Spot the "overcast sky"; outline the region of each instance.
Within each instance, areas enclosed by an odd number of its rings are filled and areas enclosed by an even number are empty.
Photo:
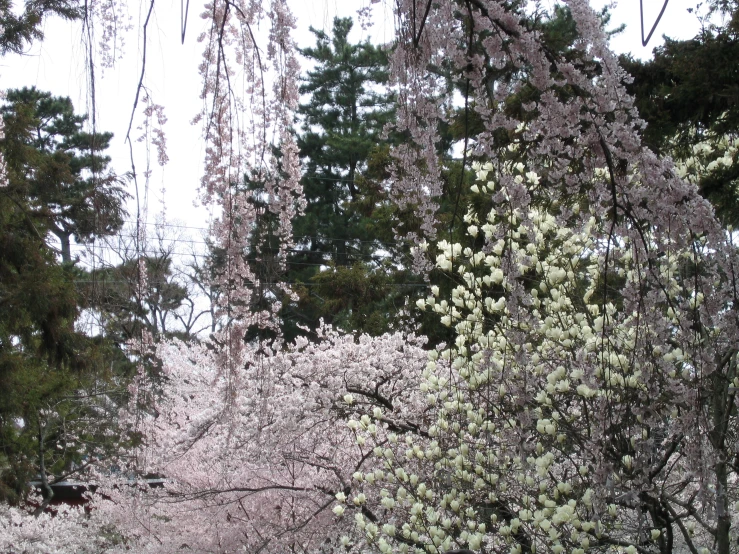
[[[209,216],[204,209],[194,207],[202,164],[203,150],[199,127],[189,124],[200,108],[198,97],[200,85],[197,68],[201,58],[201,44],[195,40],[204,22],[198,17],[203,5],[194,0],[190,8],[189,24],[184,46],[179,42],[180,1],[164,0],[157,4],[150,37],[147,85],[151,88],[156,102],[165,106],[168,119],[166,129],[170,163],[160,170],[153,159],[148,201],[149,221],[166,205],[167,219],[172,223],[194,228],[207,226]],[[88,112],[86,71],[81,50],[79,24],[51,19],[45,25],[46,39],[36,43],[25,56],[7,56],[0,61],[0,82],[3,88],[30,86],[72,98],[78,112]],[[123,139],[127,129],[137,81],[140,46],[133,32],[128,40],[126,57],[115,69],[106,71],[96,82],[98,129],[115,133],[110,153],[116,172],[130,171],[129,150]],[[639,16],[639,0],[622,0],[613,10],[613,27],[625,22],[627,31],[612,40],[612,47],[618,52],[630,52],[638,58],[650,58],[652,49],[661,43],[663,33],[675,38],[687,38],[695,35],[699,28],[695,17],[686,11],[696,0],[671,0],[650,44],[645,49],[641,44]],[[353,16],[367,1],[304,0],[295,3],[299,29],[296,38],[301,47],[313,44],[313,36],[307,31],[310,26],[329,31],[334,16]],[[388,42],[393,38],[392,19],[385,2],[374,6],[381,15],[369,34],[355,25],[353,40],[369,37],[375,42]],[[662,6],[651,0],[645,0],[645,33],[650,29]],[[136,167],[139,174],[146,165],[146,152],[139,144],[135,144]],[[190,238],[198,239],[197,229],[189,229]],[[137,27],[139,13],[132,13],[133,23]],[[606,2],[594,0],[599,7]]]

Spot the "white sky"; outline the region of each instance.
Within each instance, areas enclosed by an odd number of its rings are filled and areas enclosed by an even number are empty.
[[[199,127],[189,124],[200,108],[198,97],[200,86],[197,66],[201,58],[201,44],[195,41],[203,23],[199,16],[203,1],[192,0],[185,44],[180,44],[180,1],[164,0],[157,5],[150,35],[147,84],[152,91],[156,102],[165,106],[168,122],[165,128],[168,139],[169,164],[163,169],[157,168],[155,159],[150,160],[153,171],[149,184],[148,220],[152,221],[164,202],[168,222],[194,228],[207,227],[208,217],[206,210],[194,206],[202,168],[203,150]],[[90,111],[86,98],[86,76],[81,49],[79,24],[51,19],[45,25],[46,39],[37,43],[23,56],[7,56],[0,61],[0,85],[3,89],[30,86],[71,98],[78,112]],[[115,133],[110,153],[116,172],[130,171],[128,145],[123,144],[138,79],[139,44],[134,33],[128,39],[126,59],[112,70],[108,70],[96,81],[98,129]],[[661,43],[663,33],[675,38],[687,38],[695,35],[699,28],[695,17],[687,12],[687,8],[695,5],[696,0],[671,0],[649,46],[642,48],[639,25],[639,0],[621,0],[613,10],[613,26],[626,22],[626,32],[613,40],[612,46],[619,52],[630,52],[638,58],[648,58],[653,48]],[[308,31],[309,25],[330,32],[333,16],[355,16],[356,10],[370,0],[304,0],[293,3],[299,27],[296,39],[301,47],[314,44],[313,36]],[[388,42],[394,37],[386,0],[374,8],[387,11],[384,19],[373,26],[371,38],[374,42]],[[645,27],[649,30],[662,5],[652,0],[644,0],[646,13]],[[146,164],[146,153],[140,144],[135,144],[136,167],[140,175]],[[368,35],[355,24],[353,40],[363,39]],[[188,229],[184,232],[199,241],[197,229]],[[136,29],[139,13],[133,13],[133,24]],[[593,0],[598,7],[604,4],[604,0]],[[149,4],[142,1],[141,8]]]

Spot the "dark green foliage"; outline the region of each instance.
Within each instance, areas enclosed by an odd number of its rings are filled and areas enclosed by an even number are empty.
[[[72,237],[79,243],[91,241],[96,237],[114,234],[121,228],[125,214],[124,203],[128,196],[118,177],[106,170],[110,159],[102,153],[107,148],[112,137],[110,133],[91,134],[82,129],[87,116],[76,115],[69,98],[56,97],[33,88],[8,91],[6,104],[1,110],[5,123],[7,161],[12,185],[22,188],[23,195],[30,200],[36,213],[46,219],[46,227],[60,240],[62,259],[65,263],[72,263],[70,241]]]
[[[658,153],[672,150],[676,146],[682,151],[702,139],[708,129],[720,134],[735,132],[739,125],[739,36],[727,33],[706,32],[693,39],[684,41],[676,41],[666,38],[664,45],[654,50],[654,58],[646,63],[622,56],[621,62],[635,80],[627,87],[636,98],[636,104],[640,114],[647,122],[644,138],[648,145]]]
[[[334,266],[317,274],[312,280],[310,294],[321,301],[318,306],[320,315],[338,327],[358,333],[367,333],[373,335],[378,335],[388,331],[388,318],[405,307],[401,305],[394,305],[395,296],[387,290],[393,286],[393,270],[383,272],[359,262],[352,266]]]
[[[72,271],[58,264],[43,238],[45,220],[37,216],[17,189],[6,187],[0,190],[0,499],[15,501],[27,490],[29,479],[40,471],[39,461],[44,458],[47,471],[64,473],[83,460],[79,450],[66,446],[74,433],[84,442],[90,431],[80,418],[89,412],[90,407],[78,401],[78,391],[105,381],[105,364],[101,362],[100,349],[107,346],[76,331],[74,326],[78,313],[78,299]],[[104,420],[95,422],[95,434],[105,427]],[[43,435],[43,448],[39,439]]]
[[[389,214],[389,198],[382,181],[387,165],[387,142],[381,138],[382,129],[394,114],[394,98],[381,90],[388,80],[388,59],[385,51],[367,42],[351,45],[347,39],[352,26],[351,20],[335,18],[332,37],[311,28],[316,38],[316,46],[300,51],[317,65],[304,79],[300,92],[310,97],[299,109],[304,132],[299,137],[300,155],[304,162],[305,173],[302,182],[307,206],[304,215],[294,220],[295,250],[289,259],[287,281],[297,285],[300,301],[286,306],[284,310],[286,338],[291,339],[297,332],[296,323],[315,328],[320,317],[350,330],[371,329],[376,333],[387,330],[397,306],[380,307],[395,293],[393,270],[382,259],[396,250]],[[367,321],[368,316],[375,323],[364,325]],[[321,273],[321,267],[333,269]]]
[[[739,6],[735,0],[719,0],[708,3],[708,14],[721,14],[722,25],[712,25],[706,19],[702,32],[690,40],[678,41],[665,38],[664,46],[654,49],[654,58],[646,63],[623,56],[620,62],[633,77],[633,82],[627,88],[635,97],[640,116],[647,122],[643,140],[657,153],[670,155],[677,159],[687,159],[693,155],[693,146],[699,143],[719,140],[723,137],[736,137],[739,130],[739,25]],[[727,224],[739,224],[739,165],[735,162],[733,166],[710,172],[698,183],[702,195],[712,202],[721,220]]]
[[[393,97],[375,90],[388,82],[388,62],[386,52],[368,42],[353,45],[348,43],[347,37],[352,27],[351,19],[335,18],[332,39],[323,32],[311,29],[317,40],[316,47],[301,50],[302,55],[318,64],[316,69],[308,72],[300,89],[301,94],[310,94],[309,103],[300,105],[304,132],[300,137],[299,143],[301,156],[305,161],[304,193],[310,205],[320,199],[325,203],[331,200],[336,210],[348,198],[355,200],[359,193],[355,181],[358,171],[362,169],[372,148],[378,145],[382,128],[393,117]],[[306,217],[315,212],[321,213],[317,207],[306,210]]]
[[[11,352],[16,350],[14,342],[27,347],[22,350],[32,349],[35,354],[40,353],[49,363],[57,365],[69,361],[71,355],[70,326],[77,314],[76,296],[71,276],[55,263],[52,254],[45,244],[41,235],[44,230],[42,223],[35,218],[22,197],[18,197],[11,188],[0,189],[0,285],[2,289],[0,300],[0,351]]]
[[[27,0],[23,12],[19,14],[14,13],[14,3],[10,0],[0,0],[0,55],[4,55],[10,52],[17,53],[23,53],[24,49],[35,39],[44,39],[42,30],[44,18],[48,15],[56,15],[69,20],[80,18],[83,12],[78,0]]]
[[[309,103],[300,105],[304,131],[299,138],[300,154],[304,161],[305,173],[302,183],[307,204],[305,215],[297,219],[294,225],[296,238],[311,252],[303,260],[324,263],[331,261],[339,265],[350,265],[372,248],[361,246],[360,241],[374,238],[362,232],[366,215],[347,208],[349,202],[362,202],[367,193],[357,183],[358,174],[364,169],[371,150],[379,144],[381,130],[393,113],[393,97],[373,91],[387,82],[387,58],[384,51],[366,42],[354,45],[347,43],[347,36],[352,26],[351,19],[338,19],[334,19],[334,33],[331,40],[323,31],[312,30],[317,40],[316,47],[301,50],[302,55],[317,63],[316,69],[308,74],[299,92],[310,95]]]
[[[154,340],[175,337],[185,338],[186,333],[177,325],[174,313],[183,303],[188,294],[184,286],[176,282],[173,278],[172,257],[163,251],[160,255],[144,257],[145,275],[145,284],[140,281],[140,267],[138,259],[133,258],[113,267],[104,268],[93,271],[86,276],[85,296],[90,299],[89,306],[98,312],[104,335],[117,344],[123,346],[130,341],[140,338],[143,331],[149,333]]]
[[[48,95],[27,89],[10,93],[11,104],[3,109],[7,125],[0,149],[7,164],[8,185],[0,188],[0,499],[18,501],[28,489],[29,479],[50,474],[60,479],[77,470],[89,460],[102,455],[112,442],[100,435],[108,431],[115,417],[109,361],[114,352],[122,354],[103,338],[87,336],[76,328],[83,303],[75,282],[81,272],[71,264],[58,264],[55,249],[48,244],[48,234],[76,221],[70,214],[79,214],[81,210],[67,209],[73,202],[63,203],[82,179],[74,179],[102,158],[98,156],[85,157],[75,140],[80,123],[67,100],[58,104]],[[20,100],[30,98],[49,100],[47,113],[35,103]]]

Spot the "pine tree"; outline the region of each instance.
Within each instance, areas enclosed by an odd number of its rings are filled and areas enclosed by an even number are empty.
[[[107,426],[98,410],[94,426],[88,426],[94,401],[80,399],[80,391],[103,383],[107,379],[100,359],[107,359],[106,342],[78,333],[73,326],[79,314],[79,301],[71,268],[60,266],[45,240],[45,219],[38,216],[33,207],[13,184],[13,158],[7,156],[12,184],[0,190],[0,498],[16,503],[27,492],[30,480],[42,474],[45,484],[47,474],[67,476],[69,471],[83,463],[83,455],[96,455],[93,448],[83,452],[82,445]],[[44,496],[50,500],[49,489],[44,489]]]
[[[109,447],[111,442],[101,437],[114,420],[111,396],[102,393],[111,383],[108,368],[112,356],[121,354],[103,337],[89,337],[76,328],[83,301],[75,284],[81,270],[68,263],[59,263],[56,248],[49,243],[49,233],[62,239],[62,253],[70,263],[69,236],[74,234],[79,237],[94,235],[96,228],[89,223],[96,206],[85,186],[84,171],[103,161],[100,156],[79,154],[81,117],[73,115],[71,103],[31,89],[9,93],[11,105],[5,107],[5,137],[0,142],[0,151],[6,163],[7,183],[0,188],[0,498],[16,503],[27,493],[31,479],[41,478],[44,505],[53,499],[50,484],[77,472]],[[116,216],[121,218],[121,196],[114,195],[112,202]],[[38,100],[25,102],[21,98]]]
[[[113,234],[121,228],[126,213],[124,205],[128,195],[122,186],[119,177],[108,170],[109,157],[103,154],[112,137],[111,133],[90,133],[82,130],[87,116],[75,114],[70,98],[56,97],[32,87],[9,91],[7,97],[8,103],[0,109],[5,123],[6,144],[9,162],[18,166],[17,182],[32,203],[36,212],[47,220],[48,230],[60,241],[62,262],[71,264],[71,238],[78,242],[88,242],[97,237]]]
[[[139,284],[140,269],[138,256],[133,256],[114,267],[103,268],[92,273],[90,277],[94,279],[95,287],[89,287],[88,291],[92,299],[91,307],[98,311],[107,337],[123,347],[127,342],[140,338],[143,330],[155,340],[174,337],[187,338],[191,329],[181,328],[177,312],[188,296],[188,290],[174,278],[173,258],[171,252],[161,251],[141,257],[146,269],[146,282],[141,290]]]
[[[0,56],[9,52],[20,53],[35,39],[43,39],[43,33],[42,28],[45,16],[53,14],[68,20],[73,20],[82,16],[82,7],[77,0],[30,0],[25,2],[25,9],[21,11],[16,8],[11,0],[0,0]]]
[[[300,51],[317,65],[305,78],[299,92],[310,97],[299,109],[303,130],[298,140],[305,171],[302,182],[306,203],[305,214],[294,221],[296,248],[289,261],[288,281],[295,283],[301,300],[283,310],[287,338],[294,336],[296,323],[315,327],[320,317],[354,330],[370,330],[376,334],[387,329],[387,315],[398,308],[384,306],[396,271],[383,260],[394,249],[391,225],[378,225],[377,220],[387,217],[388,199],[376,169],[370,168],[371,158],[381,157],[388,147],[383,147],[382,129],[394,114],[394,95],[379,90],[388,80],[388,62],[386,50],[366,42],[350,44],[348,37],[352,27],[351,19],[335,18],[331,37],[322,31],[311,29],[316,38],[316,45]]]

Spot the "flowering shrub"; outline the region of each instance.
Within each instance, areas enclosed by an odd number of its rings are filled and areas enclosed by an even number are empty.
[[[736,541],[736,389],[737,385],[736,248],[694,186],[679,179],[676,167],[640,146],[640,123],[622,86],[623,75],[608,47],[596,16],[582,1],[567,2],[580,37],[565,55],[550,51],[535,29],[507,3],[482,0],[465,4],[438,2],[420,15],[412,2],[399,2],[400,41],[394,53],[397,80],[404,100],[398,120],[412,139],[397,156],[398,177],[411,196],[436,189],[435,130],[444,113],[440,82],[424,77],[427,67],[455,67],[467,92],[464,111],[473,111],[485,130],[465,140],[465,156],[478,161],[472,197],[464,220],[468,236],[465,243],[449,243],[430,232],[416,255],[426,257],[456,285],[448,298],[434,291],[419,307],[434,311],[454,332],[454,340],[433,350],[420,387],[427,395],[429,425],[424,433],[384,433],[374,441],[393,445],[375,452],[385,469],[368,483],[364,475],[357,475],[365,499],[377,498],[386,512],[375,521],[357,514],[358,529],[381,551],[443,552],[463,548],[485,552],[731,552]]]
[[[486,246],[477,248],[439,241],[436,265],[458,283],[449,300],[441,298],[436,288],[418,307],[433,310],[455,331],[456,341],[432,351],[420,386],[434,415],[427,436],[387,434],[391,447],[377,453],[387,468],[378,481],[388,524],[357,522],[381,551],[443,552],[458,547],[489,551],[583,552],[587,550],[669,552],[678,547],[713,550],[719,515],[735,517],[736,479],[722,463],[735,449],[733,390],[739,383],[734,367],[737,352],[724,334],[734,326],[731,308],[718,291],[731,283],[722,282],[715,249],[734,255],[726,240],[712,247],[706,237],[694,235],[691,250],[675,248],[674,236],[663,242],[656,229],[626,221],[617,224],[581,210],[577,201],[531,205],[526,212],[513,206],[508,183],[532,189],[542,178],[519,163],[477,165],[474,203],[479,199],[493,199],[489,211],[471,207],[465,218],[471,243],[478,241]],[[607,170],[594,169],[593,181],[609,179]]]
[[[0,505],[0,551],[4,554],[67,554],[71,552],[82,554],[96,554],[116,548],[117,538],[113,530],[103,521],[89,517],[81,508],[62,505],[54,507],[54,513],[46,512],[36,517],[30,516],[28,512],[22,508],[17,508]],[[30,499],[40,504],[42,498]]]
[[[375,429],[364,424],[382,406],[386,425],[409,429],[421,428],[419,381],[425,358],[421,340],[407,334],[354,338],[324,328],[317,344],[301,339],[289,349],[276,351],[263,347],[246,347],[231,372],[224,372],[211,345],[164,344],[159,351],[167,383],[164,392],[151,409],[155,415],[139,414],[138,428],[145,442],[136,453],[139,470],[168,477],[163,488],[119,486],[106,488],[103,494],[112,500],[95,504],[127,539],[146,552],[171,552],[184,545],[196,552],[257,552],[316,551],[340,546],[340,535],[354,535],[352,523],[336,517],[336,498],[353,497],[352,475],[372,462],[370,440],[366,445],[362,435]],[[360,423],[347,426],[350,416]]]

